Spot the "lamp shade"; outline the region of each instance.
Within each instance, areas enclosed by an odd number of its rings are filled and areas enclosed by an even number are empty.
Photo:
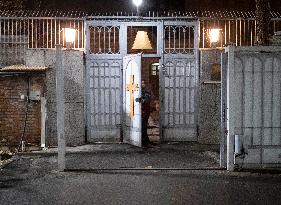
[[[146,31],[138,31],[133,45],[132,49],[136,49],[145,50],[152,49],[151,43],[150,43],[148,35]]]

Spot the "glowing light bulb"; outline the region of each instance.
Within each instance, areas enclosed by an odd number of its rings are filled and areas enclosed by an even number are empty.
[[[75,36],[76,30],[71,28],[65,28],[65,41],[68,43],[73,43],[75,40]]]
[[[133,0],[133,3],[136,4],[134,5],[138,7],[142,4],[143,0]]]
[[[215,43],[219,41],[220,31],[222,29],[210,29],[209,33],[210,41],[211,43]]]

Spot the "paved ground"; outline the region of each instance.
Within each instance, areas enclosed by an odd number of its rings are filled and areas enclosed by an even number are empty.
[[[281,198],[280,192],[281,188],[281,174],[240,173],[229,173],[223,170],[213,170],[173,171],[155,171],[151,170],[137,171],[69,172],[57,172],[57,165],[56,156],[52,154],[55,150],[49,150],[47,154],[36,154],[18,156],[14,162],[10,164],[0,171],[0,204],[75,204],[280,204]],[[116,155],[110,152],[110,146],[104,145],[99,145],[99,148],[90,146],[86,147],[72,148],[68,156],[68,165],[74,163],[85,166],[88,162],[91,166],[92,164],[88,161],[98,156],[100,160],[108,160],[113,163]],[[154,153],[152,152],[161,153],[161,148],[158,152],[152,149],[144,151],[130,147],[124,148],[118,146],[120,157],[125,153],[129,156],[133,155],[132,161],[137,161],[142,159],[142,162],[129,163],[139,166],[146,166],[143,156],[150,162],[155,162],[148,157]],[[203,163],[208,164],[207,161],[211,164],[215,165],[216,158],[213,151],[207,151],[195,145],[188,145],[187,147],[193,150],[183,152],[185,156],[194,156],[197,160],[204,158]],[[80,153],[87,153],[88,157],[80,162],[83,155],[75,155],[74,151]],[[199,163],[185,162],[185,165],[196,165]],[[171,149],[169,155],[176,156]],[[126,161],[129,162],[130,157],[125,157]],[[91,154],[90,150],[95,150],[90,158]],[[96,151],[100,149],[104,150],[102,152]],[[108,163],[103,163],[103,165],[111,165]],[[158,166],[166,164],[162,162]],[[176,160],[174,166],[179,162]],[[160,156],[167,156],[162,153]],[[104,148],[108,148],[107,152]],[[113,167],[117,167],[116,163]],[[209,156],[208,160],[205,158]]]
[[[153,168],[194,168],[219,167],[219,146],[201,145],[197,143],[166,143],[159,145],[147,149],[135,147],[127,144],[102,144],[88,145],[76,147],[69,147],[67,150],[66,164],[68,169],[99,169],[112,168],[110,169],[119,168],[144,168],[148,167]],[[38,153],[47,154],[56,153],[58,149],[50,149]]]

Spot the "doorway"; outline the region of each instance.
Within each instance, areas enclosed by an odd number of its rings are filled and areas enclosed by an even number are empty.
[[[123,61],[125,56],[140,53],[140,51],[132,49],[135,41],[137,32],[142,30],[146,31],[153,49],[147,50],[142,52],[142,77],[146,82],[152,91],[153,98],[151,103],[152,111],[149,126],[149,135],[152,141],[159,141],[161,137],[161,142],[197,141],[197,116],[198,112],[197,99],[199,69],[198,38],[199,25],[197,21],[176,21],[170,20],[136,21],[129,18],[125,20],[93,19],[88,20],[85,28],[86,36],[86,67],[85,90],[86,100],[87,142],[118,142],[124,138],[124,117],[126,114],[124,111],[125,82],[124,71],[125,66]],[[160,128],[158,122],[161,121]],[[158,66],[160,61],[161,66]]]
[[[147,131],[150,141],[156,144],[160,143],[160,133],[159,129],[160,121],[159,122],[160,116],[160,110],[159,89],[159,64],[160,58],[154,57],[146,57],[142,58],[142,66],[141,73],[142,71],[141,77],[143,82],[144,81],[146,85],[147,89],[150,93],[151,95],[150,110],[150,114],[148,122],[148,127]]]

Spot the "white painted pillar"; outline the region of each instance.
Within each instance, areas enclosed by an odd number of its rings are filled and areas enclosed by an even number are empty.
[[[65,109],[64,100],[64,71],[62,61],[62,45],[56,45],[56,98],[57,118],[57,127],[58,147],[58,167],[59,171],[64,171],[65,169],[65,150],[66,148],[64,128]]]
[[[228,51],[228,56],[227,77],[227,131],[228,129],[227,138],[227,170],[230,171],[234,171],[234,135],[235,135],[234,131],[235,121],[234,123],[235,112],[233,104],[235,95],[233,95],[235,83],[234,81],[235,79],[234,75],[235,63],[235,54],[234,56],[235,47],[233,46],[229,46]]]

